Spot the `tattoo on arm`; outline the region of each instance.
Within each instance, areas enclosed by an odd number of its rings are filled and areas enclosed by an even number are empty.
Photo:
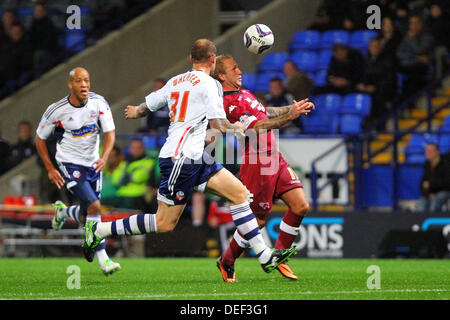
[[[266,107],[267,113],[267,115],[269,119],[281,116],[289,112],[289,111],[291,107],[289,106],[285,106],[281,107]]]
[[[143,117],[149,114],[150,112],[150,111],[147,106],[145,102],[140,104],[136,112],[137,116],[139,117]]]
[[[265,120],[261,120],[257,121],[253,128],[255,131],[275,129],[279,129],[280,128],[285,124],[292,120],[289,114],[287,112],[277,117],[267,119]]]

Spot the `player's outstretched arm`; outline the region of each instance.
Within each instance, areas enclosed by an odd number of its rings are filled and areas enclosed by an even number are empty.
[[[266,113],[266,114],[269,119],[281,116],[287,113],[288,113],[291,108],[291,104],[290,106],[271,107],[266,107],[267,112]]]
[[[279,129],[285,124],[297,118],[303,114],[305,115],[315,108],[314,103],[309,102],[308,98],[298,102],[294,100],[293,105],[286,108],[290,108],[288,112],[276,117],[264,120],[260,120],[254,125],[252,129],[256,130],[257,132],[261,130]]]
[[[136,119],[144,117],[150,113],[150,111],[145,102],[137,106],[128,105],[125,109],[124,113],[126,119]]]

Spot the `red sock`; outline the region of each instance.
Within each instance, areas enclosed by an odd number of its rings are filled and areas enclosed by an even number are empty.
[[[290,248],[295,239],[298,234],[293,234],[292,230],[284,230],[280,223],[280,230],[279,235],[276,242],[274,246],[275,249],[285,249]],[[282,220],[287,226],[292,228],[296,228],[300,226],[304,216],[295,215],[290,209],[285,214]]]
[[[242,248],[237,242],[233,235],[233,237],[227,249],[223,255],[222,256],[222,262],[227,265],[232,265],[234,264],[236,259],[244,252],[245,248]]]

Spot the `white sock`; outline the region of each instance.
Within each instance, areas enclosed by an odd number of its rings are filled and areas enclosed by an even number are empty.
[[[243,235],[244,239],[248,241],[249,244],[255,252],[258,257],[259,263],[267,263],[271,257],[272,253],[271,249],[266,245],[262,236],[259,229],[257,221],[252,212],[250,206],[248,202],[244,202],[244,203],[236,205],[230,206],[230,210],[235,224],[240,233]]]

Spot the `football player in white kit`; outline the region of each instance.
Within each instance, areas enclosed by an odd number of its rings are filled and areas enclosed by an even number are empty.
[[[243,125],[238,122],[231,124],[226,118],[223,107],[222,85],[210,76],[215,67],[216,47],[209,39],[199,39],[192,45],[190,58],[193,65],[192,70],[171,78],[163,88],[150,94],[140,106],[128,106],[125,110],[126,119],[140,118],[168,104],[170,110],[170,123],[167,139],[159,154],[159,162],[161,177],[158,193],[158,208],[156,214],[140,214],[111,222],[87,222],[85,228],[84,254],[87,260],[92,261],[97,247],[104,238],[114,235],[133,235],[172,231],[176,225],[194,188],[216,194],[228,200],[231,204],[230,209],[236,226],[253,248],[264,271],[271,272],[280,264],[284,262],[298,250],[294,247],[282,250],[274,250],[267,247],[259,230],[257,222],[249,206],[247,189],[236,177],[204,151],[207,124],[223,133],[230,129],[243,135]]]
[[[84,68],[75,68],[70,72],[68,86],[71,94],[49,106],[43,115],[36,133],[36,147],[48,173],[49,178],[59,189],[65,185],[78,199],[81,205],[74,205],[67,207],[60,201],[54,202],[55,214],[52,221],[53,230],[60,230],[67,218],[71,218],[81,225],[85,224],[86,220],[101,221],[101,210],[100,197],[102,177],[101,172],[104,167],[115,142],[115,127],[111,111],[107,102],[103,97],[90,91],[90,80],[89,73]],[[105,242],[102,242],[97,249],[96,253],[101,269],[105,275],[111,274],[120,269],[120,264],[113,262],[108,256],[105,250]],[[51,134],[55,134],[57,138],[57,151],[55,157],[59,167],[59,172],[53,165],[49,156],[45,141]],[[103,131],[105,138],[102,156],[99,157],[100,132]]]

